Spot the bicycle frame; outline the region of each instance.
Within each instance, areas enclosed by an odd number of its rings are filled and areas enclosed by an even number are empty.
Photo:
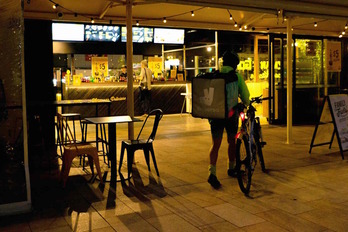
[[[250,164],[252,168],[252,170],[254,170],[254,166],[252,165],[254,161],[256,158],[256,148],[255,150],[256,145],[255,143],[254,136],[255,130],[254,132],[255,124],[255,113],[256,109],[252,106],[252,102],[250,102],[250,104],[246,113],[246,117],[244,111],[239,112],[239,118],[240,116],[242,122],[240,131],[236,134],[236,139],[242,139],[243,135],[247,137],[248,141],[248,147],[250,154]],[[245,107],[246,106],[242,107],[245,108]]]

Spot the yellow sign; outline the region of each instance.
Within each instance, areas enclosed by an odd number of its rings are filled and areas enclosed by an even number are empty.
[[[92,78],[93,76],[95,80],[99,81],[103,80],[107,75],[108,77],[108,57],[92,57],[92,63],[91,61],[92,69]]]
[[[73,85],[80,85],[81,83],[81,81],[82,73],[79,75],[73,75]]]
[[[341,42],[337,42],[329,41],[327,42],[326,57],[326,64],[327,70],[333,72],[337,72],[341,71]]]
[[[148,64],[149,70],[150,68],[153,73],[155,78],[157,78],[159,74],[162,75],[162,71],[163,67],[162,58],[160,57],[149,57],[148,60]]]

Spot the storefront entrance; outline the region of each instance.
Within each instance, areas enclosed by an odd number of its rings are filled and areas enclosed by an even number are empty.
[[[269,124],[286,124],[286,65],[287,61],[286,52],[286,37],[282,35],[269,35],[269,55],[270,59],[269,72],[269,96],[273,97],[269,101]]]

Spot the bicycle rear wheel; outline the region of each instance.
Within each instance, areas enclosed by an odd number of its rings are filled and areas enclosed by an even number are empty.
[[[241,139],[237,139],[236,150],[236,157],[237,177],[240,189],[244,194],[248,194],[250,190],[252,173],[252,167],[251,169],[250,158],[251,160],[248,142],[248,138],[244,135]]]

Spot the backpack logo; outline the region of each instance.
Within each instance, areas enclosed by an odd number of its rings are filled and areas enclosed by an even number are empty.
[[[200,100],[204,105],[211,106],[213,101],[214,92],[214,88],[210,87],[209,89],[205,89],[203,90],[204,92],[204,96],[199,98],[201,99]]]

